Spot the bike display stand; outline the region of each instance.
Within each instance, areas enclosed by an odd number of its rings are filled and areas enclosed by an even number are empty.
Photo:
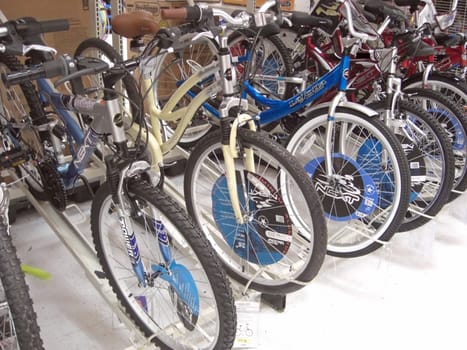
[[[261,293],[261,301],[266,304],[268,305],[275,310],[279,312],[283,312],[285,310],[286,304],[286,295],[284,294],[277,295]]]

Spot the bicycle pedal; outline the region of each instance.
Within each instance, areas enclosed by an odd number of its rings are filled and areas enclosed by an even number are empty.
[[[184,173],[186,166],[186,162],[187,162],[185,158],[183,158],[172,162],[168,164],[164,164],[164,174],[171,177],[181,175]]]

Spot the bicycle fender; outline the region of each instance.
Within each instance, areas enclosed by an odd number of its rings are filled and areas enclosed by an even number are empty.
[[[375,111],[368,107],[354,102],[348,101],[341,101],[338,106],[339,107],[343,107],[355,110],[358,112],[363,114],[368,117],[376,117],[380,115]],[[314,105],[306,109],[303,113],[306,116],[310,113],[316,110],[323,108],[328,108],[330,102],[325,102],[327,103],[323,103],[315,105]]]

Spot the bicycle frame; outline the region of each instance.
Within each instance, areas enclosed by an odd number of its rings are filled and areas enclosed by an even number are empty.
[[[143,85],[144,89],[149,92],[146,97],[145,102],[145,110],[149,114],[152,127],[150,134],[143,133],[143,139],[147,141],[152,158],[153,164],[159,165],[163,165],[163,156],[175,147],[198,109],[212,96],[222,91],[222,85],[218,82],[213,84],[202,90],[196,97],[192,99],[188,106],[178,108],[177,104],[195,86],[217,72],[219,68],[216,62],[204,67],[203,67],[180,85],[161,110],[153,98],[152,87],[153,85],[150,79],[143,79]],[[234,135],[236,127],[233,127],[233,137],[230,137],[230,144],[222,146],[224,157],[226,164],[226,176],[233,209],[239,223],[243,223],[243,219],[240,207],[240,203],[238,196],[236,179],[233,165],[234,160],[237,156],[235,151],[236,143],[236,138]],[[167,141],[163,141],[163,136],[161,128],[161,122],[168,122],[177,120],[178,124],[173,134]],[[253,157],[252,152],[247,150],[247,156],[245,162],[247,170],[254,172]],[[129,131],[130,135],[134,137],[138,134],[139,126],[134,124]],[[248,116],[241,120],[246,122],[252,118]],[[254,128],[253,123],[249,123],[250,128]]]

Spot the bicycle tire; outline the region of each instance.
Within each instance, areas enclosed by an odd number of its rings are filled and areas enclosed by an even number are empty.
[[[404,80],[402,86],[403,90],[410,88],[417,88],[432,89],[440,92],[443,96],[448,97],[462,109],[464,110],[467,105],[467,83],[454,75],[446,73],[435,72],[431,72],[428,78],[426,87],[423,81],[423,73],[417,73]]]
[[[410,89],[405,89],[406,99],[414,103],[418,103],[438,120],[447,132],[451,141],[453,147],[455,160],[455,177],[453,189],[456,191],[452,192],[448,200],[451,201],[460,195],[459,191],[465,191],[467,188],[467,116],[460,107],[447,98],[436,91],[428,89],[412,88]]]
[[[14,114],[18,113],[17,117],[23,122],[30,123],[34,126],[39,126],[47,124],[47,118],[38,94],[37,90],[32,82],[26,82],[19,84],[19,89],[15,86],[7,88],[0,82],[2,94],[8,92],[7,101],[2,97],[1,100],[4,113],[7,106],[13,106],[9,112],[9,116],[2,116],[7,123],[20,121],[10,119],[15,119]],[[28,176],[25,181],[30,191],[34,197],[40,200],[49,200],[51,195],[44,190],[42,183],[41,171],[31,162],[27,162],[15,169],[20,177],[28,175],[34,178],[31,180]],[[10,72],[23,70],[24,66],[20,62],[15,56],[4,54],[0,54],[0,70],[5,73],[3,66]],[[38,131],[39,142],[49,139],[48,131]],[[28,148],[33,148],[34,146],[42,148],[42,145],[38,146],[34,144],[32,145],[22,145]],[[25,101],[29,110],[24,110],[24,101]],[[20,99],[23,94],[24,100]],[[27,129],[24,125],[22,129]]]
[[[449,197],[454,183],[454,156],[451,142],[446,132],[433,116],[416,105],[403,101],[399,101],[395,117],[397,121],[405,124],[396,123],[393,130],[404,147],[405,153],[408,160],[411,173],[411,201],[404,220],[397,231],[402,232],[415,229],[431,220],[424,215],[434,216],[441,210]],[[387,104],[384,100],[367,105],[372,109],[383,114]]]
[[[234,341],[236,325],[236,314],[229,282],[209,243],[178,204],[164,193],[145,182],[135,178],[127,181],[128,195],[124,195],[126,204],[138,211],[131,217],[140,254],[145,266],[159,266],[163,262],[159,252],[154,225],[156,218],[146,216],[155,212],[167,228],[168,241],[173,259],[184,265],[187,272],[193,278],[190,286],[195,285],[195,289],[199,290],[199,315],[196,322],[182,318],[177,314],[182,311],[178,305],[172,305],[173,287],[157,276],[152,280],[153,286],[139,287],[138,282],[128,256],[126,243],[121,235],[115,234],[121,230],[117,211],[111,210],[114,206],[109,184],[102,185],[94,197],[91,210],[91,230],[98,258],[113,290],[129,315],[138,327],[148,336],[158,332],[154,341],[162,350],[191,348],[196,345],[198,349],[230,349]],[[135,231],[137,227],[142,230],[148,228],[148,222],[152,225],[151,233]],[[195,342],[196,337],[200,337],[200,343]],[[146,225],[139,225],[142,221]],[[180,250],[176,250],[176,244]]]
[[[0,335],[0,342],[14,345],[8,341],[17,341],[20,349],[44,349],[42,340],[40,334],[40,329],[37,323],[37,317],[33,307],[33,302],[29,293],[29,288],[26,283],[24,273],[21,269],[20,261],[17,256],[16,249],[13,244],[9,232],[8,224],[2,221],[0,224],[0,278],[1,282],[0,289],[0,303],[2,331]],[[8,329],[8,326],[13,326],[13,329]]]
[[[403,220],[408,208],[410,192],[410,180],[408,163],[401,145],[394,134],[376,117],[370,118],[355,110],[338,106],[334,115],[336,126],[336,143],[333,152],[333,165],[335,173],[335,182],[328,181],[325,175],[324,165],[325,133],[328,116],[328,107],[322,107],[308,112],[304,120],[291,136],[286,147],[299,161],[313,179],[324,208],[328,230],[328,242],[327,251],[329,255],[348,258],[369,254],[382,246],[393,237]]]
[[[242,160],[235,160],[235,167],[239,195],[246,223],[237,225],[228,193],[223,161],[221,155],[220,130],[209,134],[199,142],[190,155],[184,177],[184,187],[185,199],[188,212],[210,241],[229,275],[243,284],[256,290],[270,294],[281,294],[293,292],[301,288],[318,274],[324,259],[326,248],[326,230],[322,209],[311,182],[302,168],[284,148],[270,139],[266,133],[238,128],[237,145],[243,153],[244,148],[253,149],[255,172],[246,171]]]

